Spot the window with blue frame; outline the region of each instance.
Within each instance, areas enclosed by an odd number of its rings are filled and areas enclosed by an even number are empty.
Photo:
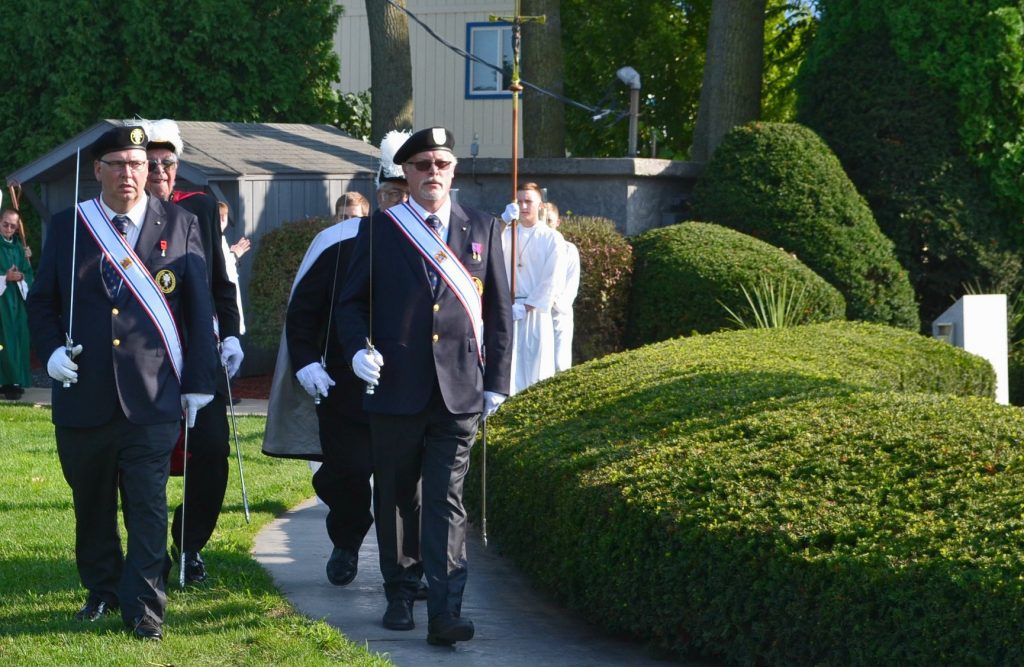
[[[467,51],[492,67],[467,59],[465,99],[483,99],[507,97],[511,95],[508,88],[511,84],[513,63],[512,30],[511,24],[502,22],[467,23]],[[499,72],[494,67],[500,68]]]

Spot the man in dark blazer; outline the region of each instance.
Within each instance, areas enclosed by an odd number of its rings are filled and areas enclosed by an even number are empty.
[[[167,560],[168,574],[172,564],[181,562],[180,554],[184,551],[185,582],[198,583],[208,579],[206,565],[200,553],[212,536],[219,518],[228,482],[230,452],[227,410],[228,390],[227,379],[222,370],[218,377],[218,386],[213,399],[197,416],[196,422],[189,434],[189,458],[183,502],[174,511],[171,530],[173,549]],[[176,204],[197,217],[221,344],[221,361],[232,377],[238,370],[244,357],[239,340],[240,320],[236,297],[237,286],[229,279],[223,254],[222,233],[216,199],[203,192],[183,192],[176,189],[176,177],[184,146],[177,123],[169,118],[143,124],[149,138],[147,153],[149,160],[148,195]],[[182,527],[183,509],[187,509],[187,520]]]
[[[460,614],[467,571],[465,547],[466,514],[462,502],[463,483],[480,418],[494,412],[509,392],[512,318],[509,287],[503,266],[500,223],[490,215],[454,204],[448,197],[456,163],[453,135],[444,128],[430,128],[414,133],[395,154],[394,162],[402,166],[409,186],[410,202],[376,213],[358,235],[347,282],[339,298],[339,334],[356,375],[374,387],[363,403],[370,417],[374,463],[374,504],[380,560],[388,606],[382,621],[388,629],[407,630],[414,628],[412,608],[419,571],[425,571],[429,587],[427,641],[446,646],[473,638],[474,625]],[[422,474],[421,543],[417,544],[404,535],[395,516],[414,506]]]
[[[195,216],[146,195],[146,133],[139,128],[117,127],[103,134],[92,147],[95,177],[101,184],[101,196],[55,215],[50,223],[36,281],[29,294],[28,313],[36,350],[49,356],[47,370],[53,382],[52,416],[62,471],[72,491],[76,522],[76,563],[88,596],[76,619],[93,621],[119,607],[126,626],[140,639],[161,640],[166,599],[162,572],[166,550],[167,514],[165,490],[170,458],[183,410],[193,422],[197,411],[212,398],[216,380],[217,358],[205,264]],[[122,552],[117,515],[119,482],[128,541],[126,554]]]

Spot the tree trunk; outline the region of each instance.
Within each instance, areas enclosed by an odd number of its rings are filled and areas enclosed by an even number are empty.
[[[702,86],[691,154],[691,160],[705,162],[710,159],[724,135],[736,126],[759,118],[763,62],[766,0],[713,0],[712,5]]]
[[[528,22],[522,26],[521,78],[549,91],[562,95],[564,90],[564,71],[559,0],[521,0],[521,10],[524,16],[546,15],[546,23]],[[559,100],[526,87],[523,93],[522,125],[523,131],[523,157],[565,157],[565,129],[564,104]]]
[[[384,0],[366,0],[371,56],[371,143],[379,145],[383,135],[392,130],[403,129],[412,129],[414,119],[411,56],[410,51],[408,21],[406,14]],[[397,4],[406,7],[406,0],[396,0]]]

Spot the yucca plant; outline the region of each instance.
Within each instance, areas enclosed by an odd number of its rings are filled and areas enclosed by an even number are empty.
[[[761,328],[761,329],[790,327],[806,323],[808,310],[804,306],[805,284],[792,285],[786,278],[777,284],[768,275],[761,275],[759,285],[754,285],[748,290],[746,286],[740,285],[750,310],[749,316],[745,317],[720,301],[719,303],[729,315],[730,320],[741,329]]]

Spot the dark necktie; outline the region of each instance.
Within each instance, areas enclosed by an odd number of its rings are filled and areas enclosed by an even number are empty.
[[[432,269],[430,264],[428,263],[427,268],[428,274],[433,292],[436,294],[440,282],[438,274]],[[438,236],[440,236],[441,230],[441,221],[436,215],[431,215],[426,218],[426,221]]]
[[[114,267],[111,262],[104,260],[101,264],[101,271],[104,283],[110,297],[115,298],[119,293],[122,283],[121,277]],[[115,227],[122,237],[126,237],[127,225],[129,221],[129,217],[122,215],[117,215],[111,220]]]

